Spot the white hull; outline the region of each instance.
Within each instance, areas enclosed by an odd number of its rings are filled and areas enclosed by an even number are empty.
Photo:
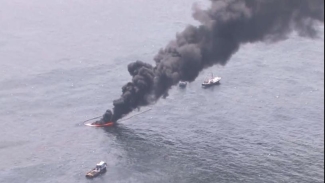
[[[204,82],[202,84],[203,87],[207,87],[220,84],[221,77],[220,79],[220,77],[217,77],[207,80]]]

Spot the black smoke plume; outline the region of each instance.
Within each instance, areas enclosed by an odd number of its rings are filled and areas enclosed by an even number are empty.
[[[183,32],[176,34],[176,40],[171,41],[164,49],[161,49],[154,59],[156,64],[154,67],[149,64],[139,61],[132,63],[128,66],[128,70],[133,79],[122,88],[122,95],[120,99],[114,101],[114,108],[112,113],[109,109],[101,121],[107,122],[107,120],[115,122],[135,109],[155,102],[162,97],[166,97],[169,89],[180,81],[188,81],[192,83],[203,69],[218,64],[225,65],[232,55],[237,52],[242,44],[261,41],[274,42],[280,41],[286,39],[289,33],[296,31],[302,36],[314,38],[317,37],[317,22],[324,23],[324,0],[211,0],[211,7],[207,10],[202,10],[194,6],[194,10],[193,17],[202,24],[199,26],[188,26]]]

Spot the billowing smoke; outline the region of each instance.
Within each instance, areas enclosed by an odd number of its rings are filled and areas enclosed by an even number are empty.
[[[211,0],[211,7],[207,10],[202,10],[194,5],[193,17],[202,24],[199,26],[188,26],[183,32],[176,34],[176,40],[171,41],[165,48],[160,50],[158,54],[154,58],[156,65],[155,67],[140,61],[136,61],[128,66],[128,70],[133,79],[122,88],[122,95],[120,99],[114,101],[114,105],[113,114],[109,109],[101,121],[116,121],[133,110],[140,107],[156,102],[159,98],[167,96],[169,89],[180,81],[187,81],[192,82],[204,68],[217,64],[225,65],[234,53],[236,53],[242,44],[261,41],[274,42],[285,40],[289,33],[296,31],[302,36],[314,38],[317,37],[317,22],[324,23],[324,0]]]

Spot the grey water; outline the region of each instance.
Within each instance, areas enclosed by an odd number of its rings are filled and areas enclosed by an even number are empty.
[[[324,182],[324,25],[319,26],[320,35],[319,39],[308,39],[292,34],[287,40],[274,44],[260,43],[243,45],[240,51],[234,55],[225,67],[215,66],[206,70],[184,89],[176,87],[171,89],[169,97],[141,110],[152,109],[151,111],[122,122],[114,128],[92,128],[81,125],[81,121],[100,115],[112,107],[112,101],[120,96],[122,86],[131,79],[127,71],[127,64],[136,60],[141,60],[151,63],[155,54],[189,24],[198,24],[191,18],[191,6],[198,1],[204,8],[209,2],[204,0],[131,0],[85,1],[0,0],[0,115],[1,119],[0,138],[0,183],[102,183],[238,183],[317,183]],[[101,160],[108,162],[108,173],[93,180],[88,180],[83,176]],[[206,89],[201,89],[201,82],[211,73],[222,77],[221,85]],[[131,115],[139,113],[135,110]]]

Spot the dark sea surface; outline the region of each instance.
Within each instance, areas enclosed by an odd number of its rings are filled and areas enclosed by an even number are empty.
[[[85,127],[79,122],[101,115],[112,106],[112,101],[121,95],[121,87],[131,79],[127,71],[127,64],[136,60],[141,60],[151,63],[154,55],[181,31],[189,24],[197,25],[190,15],[193,3],[198,2],[205,8],[209,1],[201,0],[101,0],[96,1],[58,0],[54,1],[34,0],[25,1],[15,0],[0,0],[0,115],[1,119],[0,138],[0,183],[7,183],[162,183],[324,183],[324,25],[319,26],[320,34],[319,39],[308,39],[292,34],[287,40],[274,44],[260,43],[243,45],[240,51],[234,55],[225,67],[215,66],[202,72],[195,82],[189,84],[186,89],[173,87],[168,98],[159,100],[155,105],[144,107],[141,111],[151,108],[151,111],[120,123],[117,127],[105,129]],[[83,176],[101,160],[107,161],[109,167],[106,174],[91,181]],[[221,85],[206,89],[201,89],[201,83],[211,72],[222,77]],[[135,110],[131,115],[140,113]]]

